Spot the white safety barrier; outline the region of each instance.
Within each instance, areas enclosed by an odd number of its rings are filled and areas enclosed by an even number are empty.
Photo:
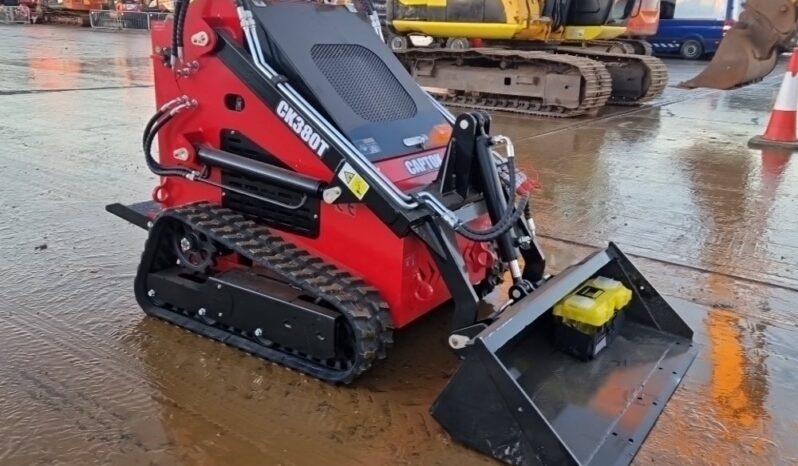
[[[30,17],[31,13],[29,7],[22,5],[20,6],[0,6],[0,24],[26,24],[30,23]]]
[[[90,24],[92,28],[101,29],[132,30],[149,30],[152,23],[165,20],[169,13],[151,12],[133,12],[109,10],[90,10]]]

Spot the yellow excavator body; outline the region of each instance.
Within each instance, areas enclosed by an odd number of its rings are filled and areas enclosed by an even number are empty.
[[[402,18],[392,18],[390,23],[394,30],[403,34],[415,33],[444,38],[459,37],[470,39],[549,41],[585,41],[614,39],[626,33],[626,27],[622,25],[566,25],[553,27],[551,19],[543,14],[543,3],[537,0],[485,0],[482,6],[483,14],[479,22],[473,19],[473,7],[464,5],[462,19],[458,18],[457,11],[450,8],[444,21],[441,13],[451,6],[446,0],[396,0],[403,13]]]
[[[450,22],[428,21],[396,20],[392,22],[393,29],[398,32],[407,34],[417,33],[435,37],[457,37],[502,40],[527,39],[531,40],[538,39],[543,40],[548,34],[548,27],[541,23],[534,23],[527,27],[523,24],[494,23]]]
[[[560,39],[564,39],[568,41],[581,41],[608,40],[618,38],[626,33],[627,28],[623,26],[616,26],[603,25],[599,26],[567,26],[562,29],[560,34],[553,34],[551,38]]]

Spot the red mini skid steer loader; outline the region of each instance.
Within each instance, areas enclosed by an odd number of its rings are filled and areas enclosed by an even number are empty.
[[[174,17],[153,27],[155,91],[159,107],[142,136],[146,163],[161,179],[150,201],[129,205],[111,204],[107,210],[150,231],[134,284],[136,296],[145,313],[328,382],[349,383],[387,354],[393,332],[452,299],[454,306],[453,330],[447,341],[464,362],[432,408],[432,415],[457,441],[511,464],[629,464],[695,357],[691,330],[614,244],[554,277],[546,276],[544,257],[536,241],[523,174],[516,171],[511,140],[490,134],[491,117],[478,111],[454,117],[419,88],[368,23],[345,7],[299,2],[185,0],[176,2]],[[501,281],[506,269],[513,280],[507,305],[485,318],[478,315],[480,299]],[[156,136],[160,155],[150,153]]]

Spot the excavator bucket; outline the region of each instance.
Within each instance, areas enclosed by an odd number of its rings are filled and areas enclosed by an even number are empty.
[[[496,321],[473,339],[462,364],[432,407],[432,415],[457,441],[509,464],[530,465],[624,465],[629,464],[696,356],[692,343],[692,330],[613,243],[553,278],[505,311]],[[552,344],[553,306],[587,280],[601,276],[620,281],[633,291],[632,302],[623,312],[626,320],[610,344],[592,359],[586,362],[559,351]]]
[[[739,19],[726,34],[712,60],[707,67],[698,76],[679,85],[685,88],[699,88],[730,89],[761,80],[775,69],[781,45],[787,42],[796,32],[797,9],[792,0],[749,0],[745,5]]]

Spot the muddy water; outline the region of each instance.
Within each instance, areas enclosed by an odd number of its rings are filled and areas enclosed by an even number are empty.
[[[0,49],[0,136],[0,320],[0,464],[287,464],[488,464],[492,462],[453,443],[429,416],[427,409],[458,364],[445,345],[450,309],[444,309],[399,334],[390,358],[349,388],[329,386],[143,316],[132,297],[132,281],[145,234],[102,212],[106,202],[145,199],[154,181],[140,162],[139,133],[151,110],[146,38],[59,28],[0,28],[0,40],[13,46]],[[745,138],[761,129],[775,81],[727,94],[683,94],[670,89],[659,109],[611,109],[599,120],[552,121],[497,117],[498,129],[515,137],[523,166],[539,175],[543,188],[536,198],[538,220],[553,271],[561,269],[609,239],[617,241],[658,288],[670,298],[696,331],[701,354],[636,459],[637,464],[795,464],[798,460],[796,408],[798,359],[796,336],[798,240],[798,168],[789,157],[745,150]]]

